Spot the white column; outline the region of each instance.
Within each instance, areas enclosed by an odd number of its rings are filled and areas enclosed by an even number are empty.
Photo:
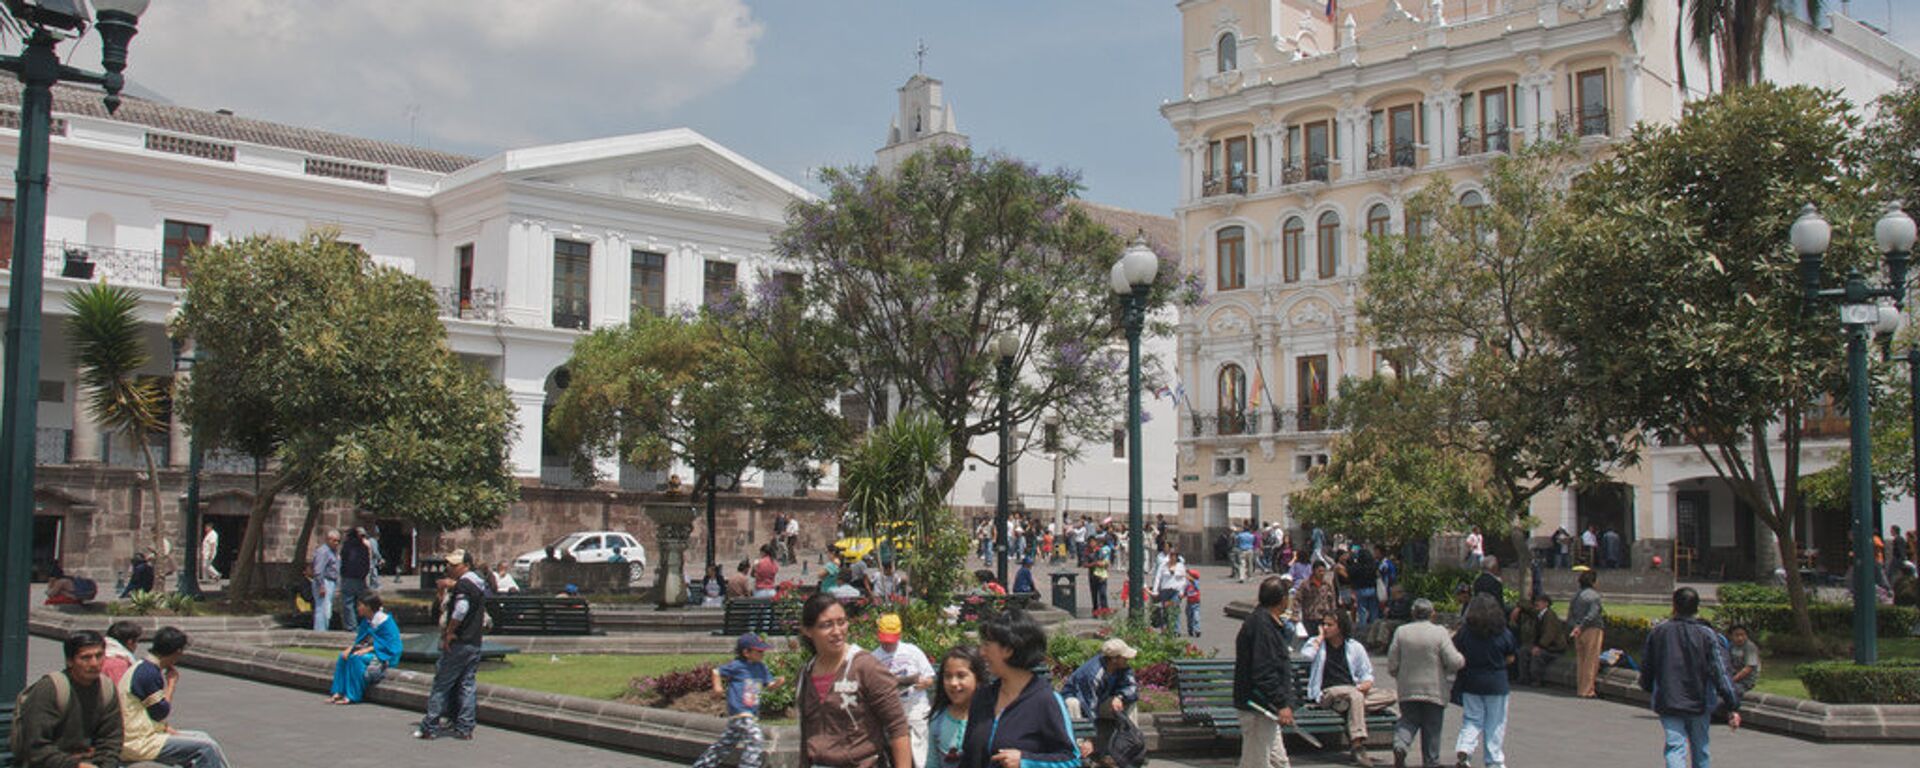
[[[1446,91],[1441,95],[1444,100],[1441,141],[1447,159],[1453,159],[1459,155],[1458,139],[1461,129],[1461,119],[1459,94],[1454,91]]]
[[[1641,112],[1641,63],[1644,57],[1636,55],[1625,55],[1620,58],[1620,89],[1622,96],[1622,109],[1621,120],[1613,121],[1610,132],[1615,135],[1627,135],[1640,118]]]
[[[628,319],[627,287],[631,278],[630,257],[624,235],[609,232],[594,244],[589,283],[589,293],[592,303],[590,314],[593,328],[624,324]]]
[[[511,447],[511,458],[516,476],[537,477],[541,471],[541,456],[543,436],[543,413],[545,394],[543,389],[528,390],[513,385],[509,391],[510,399],[515,409],[514,417],[518,428],[517,439]]]
[[[1537,91],[1531,82],[1532,76],[1520,78],[1517,89],[1516,110],[1518,117],[1515,127],[1518,131],[1518,136],[1528,144],[1537,140],[1535,129],[1537,122]]]
[[[174,408],[172,414],[169,425],[169,439],[168,466],[175,467],[185,467],[188,462],[190,446],[188,431],[183,419],[183,414],[180,409]]]
[[[1653,482],[1650,489],[1651,501],[1645,530],[1650,531],[1647,538],[1672,538],[1675,534],[1674,518],[1675,514],[1671,497],[1671,489],[1668,484]]]
[[[100,461],[100,434],[99,427],[87,403],[90,394],[76,381],[74,388],[72,403],[72,421],[73,425],[70,460],[75,463],[96,463]]]
[[[1563,72],[1555,70],[1541,75],[1539,90],[1539,95],[1544,124],[1542,131],[1543,135],[1549,135],[1557,123],[1559,108],[1556,95],[1556,85],[1563,79]]]

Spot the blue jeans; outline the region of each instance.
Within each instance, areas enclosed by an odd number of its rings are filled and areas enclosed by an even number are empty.
[[[337,581],[316,579],[312,581],[313,603],[313,631],[328,631],[332,617],[334,597],[337,590]]]
[[[1186,610],[1188,633],[1190,637],[1200,637],[1201,633],[1200,628],[1200,603],[1196,601],[1186,603]]]
[[[227,768],[228,764],[218,743],[204,732],[183,730],[168,735],[162,748],[154,762],[185,768]]]
[[[1484,765],[1493,768],[1504,765],[1504,734],[1506,725],[1509,695],[1483,695],[1462,693],[1463,717],[1456,744],[1456,753],[1473,754],[1484,736]]]
[[[342,577],[339,583],[336,597],[341,617],[342,628],[348,633],[356,632],[358,623],[357,607],[361,596],[369,592],[367,578]]]
[[[1711,719],[1707,713],[1693,716],[1673,715],[1661,715],[1659,719],[1665,736],[1664,755],[1666,768],[1710,768],[1708,729]]]
[[[439,657],[425,715],[419,729],[426,734],[436,734],[440,729],[439,722],[448,710],[452,710],[450,730],[457,735],[468,735],[474,731],[476,720],[476,674],[481,658],[480,647],[476,644],[453,644]]]
[[[1381,612],[1377,588],[1367,587],[1355,590],[1356,619],[1354,625],[1356,629],[1364,628],[1374,621],[1379,619]]]

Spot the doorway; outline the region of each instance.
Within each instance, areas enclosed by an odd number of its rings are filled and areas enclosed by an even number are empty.
[[[211,563],[213,569],[224,578],[231,578],[232,566],[237,559],[246,526],[247,517],[242,515],[215,515],[207,514],[202,517],[203,524],[212,526],[218,537],[215,553]]]
[[[1578,490],[1576,497],[1576,537],[1590,526],[1596,527],[1601,542],[1598,563],[1605,566],[1624,568],[1631,566],[1631,550],[1635,537],[1632,487],[1622,483],[1605,483]],[[1619,543],[1614,552],[1608,553],[1609,531],[1617,535]]]
[[[45,581],[60,557],[64,518],[57,514],[35,514],[33,518],[32,551],[32,581]]]

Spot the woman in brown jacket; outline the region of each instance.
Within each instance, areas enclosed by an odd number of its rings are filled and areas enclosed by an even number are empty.
[[[909,730],[895,678],[885,665],[847,641],[849,625],[845,608],[829,593],[816,593],[804,603],[801,613],[800,637],[812,654],[797,681],[801,735],[801,766],[835,768],[912,768]]]

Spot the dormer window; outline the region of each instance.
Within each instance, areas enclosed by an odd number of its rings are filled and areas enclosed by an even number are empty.
[[[1237,39],[1233,33],[1229,32],[1221,35],[1218,39],[1216,46],[1216,73],[1225,73],[1237,69]]]

